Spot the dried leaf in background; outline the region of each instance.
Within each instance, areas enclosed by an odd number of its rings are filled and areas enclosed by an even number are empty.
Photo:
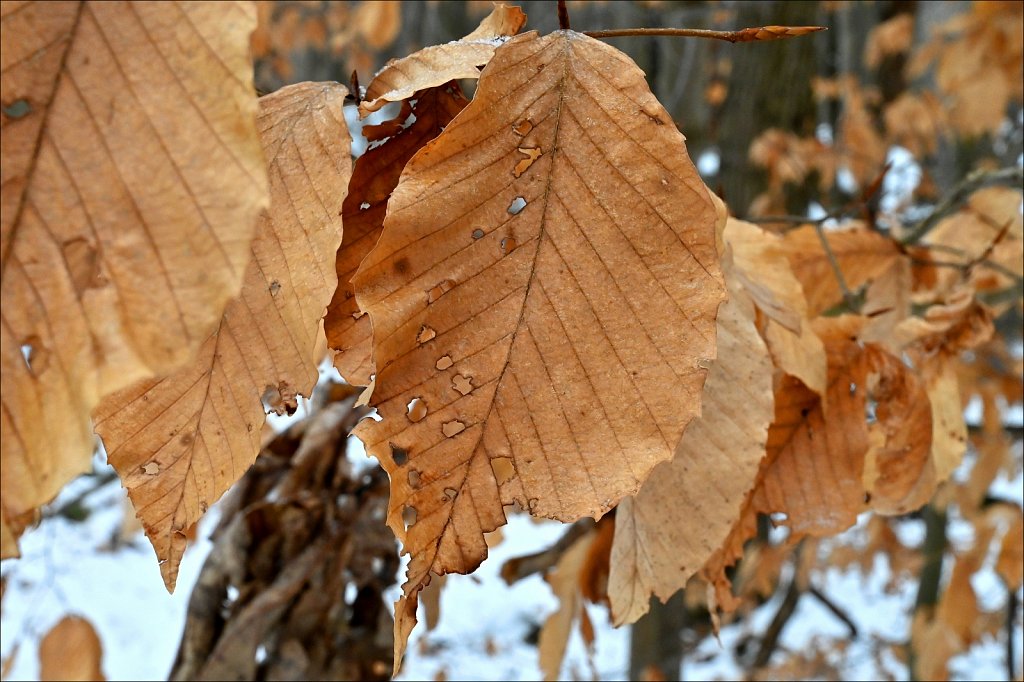
[[[92,624],[84,618],[76,616],[65,616],[42,639],[39,646],[40,681],[66,681],[79,680],[84,681],[105,680],[101,665],[103,652],[101,642]]]
[[[346,88],[335,83],[301,83],[260,98],[259,127],[270,169],[272,204],[259,223],[241,295],[227,307],[219,327],[206,340],[195,362],[162,379],[142,382],[107,398],[96,411],[96,427],[161,561],[161,573],[169,590],[173,588],[185,543],[183,533],[237,480],[258,454],[265,409],[281,414],[294,412],[297,394],[309,395],[318,378],[316,348],[322,312],[337,283],[332,263],[341,237],[340,211],[351,170],[350,140],[342,109]]]
[[[16,555],[14,520],[51,499],[70,478],[88,469],[95,444],[88,417],[101,398],[136,381],[170,372],[193,357],[241,285],[257,215],[267,204],[267,180],[255,125],[256,105],[248,46],[256,15],[251,3],[25,3],[2,5],[3,69],[0,84],[3,99],[2,208],[0,239],[2,306],[2,487],[3,557]]]
[[[360,307],[371,314],[377,375],[372,403],[384,420],[361,423],[358,434],[392,476],[389,522],[412,557],[404,595],[396,610],[396,662],[414,624],[417,595],[432,573],[469,572],[487,555],[484,534],[505,523],[502,505],[516,501],[536,515],[567,520],[606,513],[623,495],[635,493],[654,465],[669,458],[687,423],[698,414],[707,365],[714,356],[715,315],[724,294],[715,241],[715,208],[687,155],[682,138],[632,62],[612,47],[573,32],[546,35],[526,34],[504,44],[482,74],[475,100],[408,164],[392,197],[380,242],[363,261],[353,281]],[[406,531],[405,509],[415,510],[416,520]]]
[[[829,244],[849,288],[854,291],[886,272],[900,255],[898,248],[892,240],[866,227],[855,225],[826,232]],[[805,226],[785,234],[785,245],[794,273],[803,286],[807,301],[809,315],[814,317],[843,301],[843,294],[817,232],[813,226]]]
[[[342,212],[345,229],[342,244],[337,253],[336,266],[338,285],[324,319],[324,326],[329,347],[337,351],[333,362],[345,380],[354,385],[368,386],[374,370],[371,354],[371,331],[369,318],[359,310],[350,281],[361,261],[377,242],[383,225],[388,201],[406,164],[420,148],[438,135],[468,102],[457,85],[453,83],[417,93],[413,104],[396,118],[373,129],[366,127],[363,133],[375,138],[378,130],[391,132],[382,143],[370,148],[356,160]],[[415,118],[411,125],[404,127],[410,116]]]

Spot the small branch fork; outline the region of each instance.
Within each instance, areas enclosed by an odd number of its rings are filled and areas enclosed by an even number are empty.
[[[638,36],[692,37],[721,40],[732,43],[769,41],[801,36],[828,29],[821,26],[763,26],[730,31],[721,31],[702,29],[676,28],[635,28],[588,31],[582,32],[587,36],[600,39],[617,37]],[[560,0],[559,8],[564,4]]]

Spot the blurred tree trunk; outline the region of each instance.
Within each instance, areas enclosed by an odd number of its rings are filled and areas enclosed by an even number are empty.
[[[811,79],[818,74],[815,40],[788,40],[775,42],[739,45],[732,53],[732,66],[719,129],[719,146],[721,157],[720,177],[725,200],[737,215],[745,215],[752,199],[765,190],[767,185],[765,172],[748,161],[749,144],[764,130],[776,127],[802,135],[813,135],[816,126],[817,110],[811,87]],[[774,3],[740,2],[735,25],[741,27],[772,25],[815,25],[820,20],[818,3],[789,0]],[[806,212],[806,192],[795,192],[787,200],[793,204],[790,211],[802,214]]]
[[[683,632],[686,626],[685,591],[679,591],[663,605],[656,597],[651,599],[649,612],[631,627],[629,680],[680,680],[683,661]]]

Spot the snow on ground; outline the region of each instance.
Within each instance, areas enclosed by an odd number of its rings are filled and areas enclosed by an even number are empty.
[[[52,517],[22,539],[23,559],[2,564],[8,583],[3,601],[0,651],[5,658],[18,648],[8,680],[37,680],[36,641],[65,614],[82,614],[96,626],[104,647],[103,668],[110,680],[165,679],[174,659],[185,616],[188,596],[211,544],[204,539],[217,520],[209,515],[200,527],[199,541],[187,550],[174,596],[164,590],[153,551],[141,535],[113,551],[104,548],[123,522],[123,490],[111,483],[87,498],[93,511],[83,523]],[[537,574],[507,587],[498,574],[505,559],[546,548],[562,534],[562,525],[512,516],[500,542],[474,576],[450,576],[442,595],[440,624],[427,633],[422,612],[399,680],[433,679],[440,671],[449,679],[510,680],[540,680],[536,649],[527,641],[557,604],[546,583]],[[885,560],[877,559],[874,571],[862,578],[855,572],[830,569],[817,581],[827,595],[856,620],[861,632],[840,662],[847,679],[871,679],[882,674],[870,656],[870,636],[902,641],[908,631],[915,588],[912,584],[891,595],[883,590],[889,574]],[[763,632],[782,597],[777,596],[745,622],[723,628],[720,645],[713,639],[705,640],[684,663],[685,679],[734,679],[742,673],[730,655],[739,639]],[[783,633],[781,648],[806,651],[815,637],[844,637],[847,629],[814,599],[804,599]],[[594,663],[598,679],[614,680],[627,678],[629,631],[611,629],[604,609],[589,607],[597,636]],[[953,661],[955,679],[998,679],[1004,676],[1004,642],[992,639]],[[562,674],[564,678],[590,678],[592,671],[578,633],[571,641]],[[979,574],[974,585],[984,606],[999,606],[1005,597],[999,580],[990,571]],[[997,482],[997,494],[1024,502],[1024,479]],[[88,476],[73,483],[56,501],[62,505],[93,483]],[[956,545],[969,541],[967,526],[950,528]],[[912,521],[902,524],[905,540],[924,536]],[[903,665],[891,660],[886,667],[899,679],[906,678]],[[867,516],[847,534],[861,534]],[[397,584],[388,597],[398,598]],[[358,458],[358,446],[349,451]]]

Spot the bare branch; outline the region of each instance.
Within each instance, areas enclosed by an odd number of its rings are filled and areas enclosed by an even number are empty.
[[[828,29],[821,26],[801,26],[797,27],[781,26],[763,26],[730,31],[720,31],[703,29],[673,28],[635,28],[588,31],[582,33],[594,38],[608,38],[634,36],[692,37],[713,39],[726,41],[732,43],[744,42],[767,41],[796,37]]]
[[[901,243],[905,245],[918,243],[945,217],[957,211],[970,195],[979,189],[993,185],[1021,185],[1024,181],[1024,169],[1017,167],[1009,167],[995,170],[977,170],[966,176],[949,194],[946,198],[935,207],[929,215],[918,223],[902,238]]]

